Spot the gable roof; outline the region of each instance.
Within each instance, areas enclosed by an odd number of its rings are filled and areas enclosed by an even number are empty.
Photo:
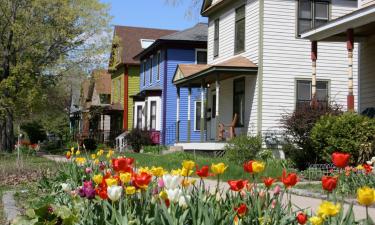
[[[107,71],[103,70],[97,70],[93,72],[93,76],[95,84],[95,89],[98,94],[111,94],[111,76]]]
[[[114,37],[117,36],[120,40],[120,45],[122,48],[121,59],[120,63],[125,64],[131,64],[138,65],[139,63],[138,61],[133,59],[137,54],[143,50],[141,43],[141,39],[148,39],[155,40],[163,36],[171,34],[176,32],[176,30],[157,29],[151,28],[134,27],[126,26],[120,26],[116,25],[114,29]]]
[[[143,57],[145,55],[157,48],[161,45],[167,43],[171,43],[190,44],[194,43],[199,44],[203,44],[207,45],[208,29],[208,24],[206,23],[199,23],[194,26],[193,27],[158,38],[153,44],[146,49],[145,49],[136,56],[135,55],[134,59],[138,59]]]
[[[233,0],[214,0],[216,1],[210,0],[204,0],[202,6],[201,11],[201,15],[203,16],[207,16],[211,13],[221,8],[221,6],[228,5],[226,4],[233,3]]]

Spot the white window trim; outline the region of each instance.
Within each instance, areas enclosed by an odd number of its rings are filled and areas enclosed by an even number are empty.
[[[156,81],[160,81],[160,77],[161,73],[160,74],[161,62],[161,52],[160,50],[156,52],[158,53],[156,55],[157,61],[157,66],[156,66],[157,68]]]
[[[196,126],[197,118],[197,112],[196,114],[197,110],[197,103],[201,103],[201,101],[194,101],[194,130],[195,132],[200,131],[200,127],[199,130],[198,130]],[[202,108],[202,105],[201,106]]]
[[[195,64],[198,64],[197,60],[198,52],[203,51],[204,53],[205,51],[207,55],[207,49],[195,49]],[[206,59],[207,61],[208,63],[208,59]]]
[[[143,112],[144,110],[145,102],[135,102],[134,105],[134,112],[133,127],[134,129],[137,128],[137,123],[138,113],[138,109],[137,111],[138,106],[142,106],[142,117],[141,128],[139,129],[143,129],[144,128],[145,120],[144,112]]]
[[[147,97],[146,102],[147,100],[147,128],[149,129],[152,127],[150,126],[151,120],[151,102],[154,101],[156,102],[156,127],[155,131],[160,131],[161,129],[161,97],[159,96],[150,96],[152,97]]]
[[[295,78],[294,93],[295,91],[294,102],[294,108],[297,109],[297,103],[298,91],[297,84],[298,86],[298,81],[308,81],[312,82],[312,79],[310,78]],[[331,79],[317,79],[317,82],[327,82],[328,84],[327,88],[328,90],[328,97],[327,101],[330,102],[331,100]],[[310,86],[311,89],[313,87],[311,86]],[[312,83],[310,84],[312,85]]]

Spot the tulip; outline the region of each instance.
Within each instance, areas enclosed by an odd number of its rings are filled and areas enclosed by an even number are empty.
[[[158,177],[159,177],[163,176],[165,172],[163,168],[164,167],[152,167],[151,170],[152,175]]]
[[[187,202],[191,200],[191,196],[189,195],[184,195],[180,196],[180,197],[178,202],[180,207],[185,208],[189,207],[188,206]]]
[[[190,176],[193,172],[193,170],[189,170],[185,168],[182,168],[181,172],[181,176],[187,177]]]
[[[321,217],[315,216],[314,217],[310,217],[309,220],[309,222],[313,225],[321,225],[324,221]]]
[[[182,171],[181,169],[172,169],[170,173],[172,175],[181,175]]]
[[[265,178],[264,177],[263,182],[267,188],[269,188],[273,185],[272,184],[277,180],[270,177],[267,178]]]
[[[367,161],[366,163],[371,166],[371,165],[375,164],[375,157],[372,157],[371,160]]]
[[[88,187],[90,188],[84,188],[86,198],[90,199],[94,199],[95,197],[95,193],[96,193],[94,188],[92,187]]]
[[[243,166],[245,172],[252,173],[253,173],[253,169],[252,165],[254,161],[253,160],[249,160],[251,161],[246,162]]]
[[[228,183],[230,187],[231,190],[236,192],[241,191],[245,186],[246,188],[246,186],[248,182],[247,180],[229,180]]]
[[[66,183],[62,183],[61,186],[63,191],[66,192],[70,192],[71,191],[71,187],[70,184]]]
[[[243,217],[247,212],[248,208],[247,208],[246,204],[242,203],[239,207],[235,207],[234,210],[238,213],[236,214],[240,217]]]
[[[119,183],[118,182],[116,179],[112,178],[107,178],[109,179],[105,179],[105,181],[108,187],[109,186],[115,186]]]
[[[338,179],[336,178],[338,177],[323,176],[322,179],[322,188],[327,191],[330,192],[331,192],[336,188]]]
[[[162,191],[159,193],[159,197],[164,200],[168,199],[168,195],[166,191]]]
[[[164,175],[163,176],[163,181],[166,189],[176,189],[181,183],[183,179],[184,178],[178,175],[174,175],[166,174]]]
[[[281,189],[279,185],[276,185],[273,191],[274,195],[279,195],[281,191]]]
[[[114,202],[119,200],[121,196],[123,189],[121,186],[113,185],[115,186],[111,186],[107,188],[107,194],[109,199]]]
[[[125,173],[126,172],[131,173],[133,172],[132,167],[132,165],[134,161],[134,159],[130,158],[120,158],[116,159],[112,159],[112,166],[114,171],[119,172]]]
[[[364,168],[366,174],[370,174],[373,170],[373,167],[372,166],[367,164],[363,164],[363,168]]]
[[[73,147],[72,146],[70,150],[73,155],[74,153],[75,148]]]
[[[199,170],[197,166],[196,173],[200,178],[207,178],[207,177],[212,175],[209,172],[209,166],[202,166],[201,170],[200,168]]]
[[[341,208],[340,204],[336,204],[336,205],[331,202],[326,201],[322,201],[324,202],[319,206],[318,211],[318,215],[323,218],[325,218],[335,216],[339,213]]]
[[[96,159],[96,154],[91,154],[91,159],[94,160]]]
[[[157,181],[158,187],[160,188],[164,188],[165,187],[164,183],[163,178],[159,178]]]
[[[127,189],[125,191],[127,195],[131,195],[135,194],[136,190],[137,189],[133,186],[129,186],[125,188]]]
[[[332,161],[335,166],[339,168],[344,168],[348,165],[350,157],[350,154],[347,153],[335,152],[332,155]]]
[[[90,174],[92,171],[93,170],[89,167],[88,166],[85,170],[86,175],[87,174]]]
[[[150,174],[143,172],[139,174],[135,174],[133,178],[133,185],[140,189],[146,189],[151,181],[152,177]]]
[[[254,161],[252,164],[252,169],[254,173],[259,173],[263,172],[265,168],[265,164],[262,162]]]
[[[306,223],[307,221],[307,215],[301,212],[297,215],[297,216],[296,218],[298,223],[302,225]]]
[[[195,166],[195,162],[190,160],[184,160],[182,163],[182,167],[187,170],[193,170],[194,166]]]
[[[104,154],[104,150],[100,149],[97,153],[98,158],[99,157],[103,155]]]
[[[187,179],[183,179],[182,183],[181,183],[183,187],[187,187],[191,185],[193,185],[197,182],[196,181],[195,179],[189,179],[191,180]]]
[[[93,176],[93,181],[97,184],[98,184],[102,183],[103,179],[103,176],[100,174],[96,174],[98,175]]]
[[[77,150],[75,154],[78,156],[79,154],[80,156],[80,150]]]
[[[167,189],[166,192],[168,196],[168,199],[173,202],[176,203],[178,202],[181,195],[182,195],[182,191],[181,190],[176,188],[177,189]]]
[[[121,182],[125,184],[130,182],[132,177],[132,174],[130,173],[120,173],[120,178]]]
[[[372,205],[375,201],[375,189],[365,186],[366,187],[359,188],[357,191],[357,199],[360,204],[368,207],[368,206]]]
[[[77,159],[76,157],[76,161],[77,165],[82,166],[86,163],[86,158],[82,157],[78,157]]]
[[[286,170],[284,169],[282,173],[282,178],[281,180],[287,189],[288,188],[293,187],[298,182],[298,178],[297,174],[294,173],[286,174]]]
[[[67,152],[65,157],[67,158],[65,159],[70,159],[71,157],[71,152],[69,151]]]
[[[213,164],[211,165],[211,169],[214,174],[219,175],[224,173],[228,166],[227,166],[223,163],[219,163],[217,164]]]

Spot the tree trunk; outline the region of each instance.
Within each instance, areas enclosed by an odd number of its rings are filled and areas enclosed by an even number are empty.
[[[14,146],[14,138],[13,117],[13,112],[9,110],[5,110],[5,114],[3,118],[1,118],[0,123],[0,151],[5,151],[9,152],[13,150]]]

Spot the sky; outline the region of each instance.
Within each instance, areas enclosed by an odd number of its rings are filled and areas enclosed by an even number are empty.
[[[167,0],[101,0],[101,2],[109,3],[111,8],[109,13],[113,16],[112,25],[116,25],[135,26],[153,28],[181,30],[194,26],[197,22],[207,22],[207,19],[200,16],[199,14],[200,6],[195,10],[194,16],[187,16],[187,12],[189,11],[191,0],[179,0],[179,4],[175,6],[167,4]]]

